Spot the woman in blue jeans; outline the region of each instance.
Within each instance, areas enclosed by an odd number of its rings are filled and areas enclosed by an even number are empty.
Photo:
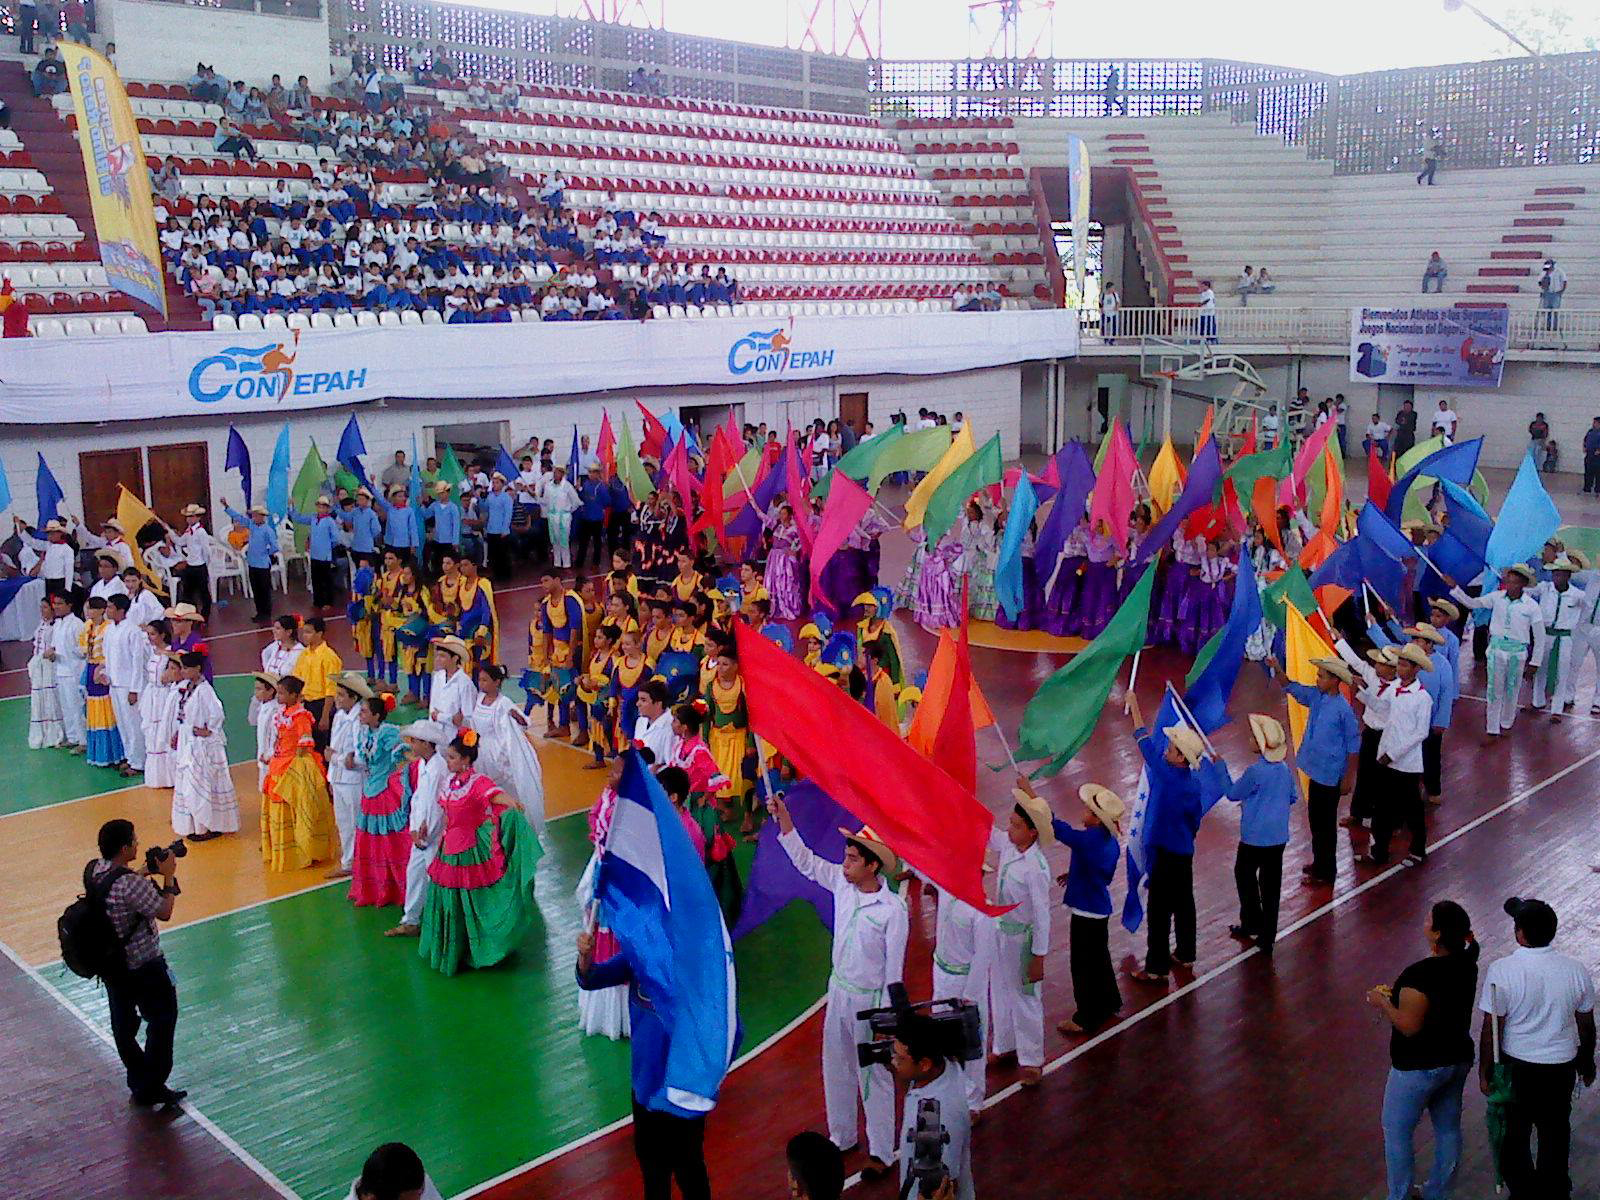
[[[1414,1133],[1425,1110],[1431,1119],[1435,1140],[1434,1166],[1420,1194],[1426,1200],[1450,1200],[1460,1154],[1463,1087],[1473,1062],[1474,1050],[1470,1027],[1476,984],[1479,948],[1471,932],[1470,919],[1462,906],[1447,900],[1433,905],[1426,931],[1431,955],[1405,968],[1393,986],[1377,985],[1368,992],[1366,1001],[1391,1023],[1391,1068],[1386,1083],[1382,1115],[1389,1200],[1405,1200],[1413,1194]]]

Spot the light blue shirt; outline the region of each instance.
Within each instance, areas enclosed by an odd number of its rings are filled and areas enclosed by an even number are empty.
[[[1435,646],[1429,648],[1431,658],[1435,665],[1433,671],[1419,671],[1418,679],[1433,701],[1431,727],[1435,729],[1445,729],[1449,727],[1453,714],[1453,704],[1458,695],[1456,674],[1443,647]]]
[[[384,543],[387,548],[413,548],[417,545],[415,513],[408,505],[395,506],[381,497],[375,497],[374,502],[385,515],[384,534]]]
[[[278,552],[278,539],[275,527],[268,522],[257,525],[253,519],[224,504],[225,511],[232,520],[246,529],[249,538],[245,551],[247,565],[252,569],[270,569],[273,556]]]
[[[491,492],[480,501],[484,519],[484,530],[487,535],[509,535],[514,504],[513,496],[509,491]]]
[[[295,523],[309,527],[308,549],[311,559],[321,562],[331,562],[336,535],[337,523],[331,515],[303,514],[291,508],[286,515]]]
[[[1344,777],[1350,755],[1359,751],[1361,730],[1359,721],[1342,693],[1326,694],[1313,686],[1285,680],[1286,693],[1306,707],[1309,714],[1305,731],[1296,753],[1297,766],[1313,781],[1324,786],[1337,786]]]
[[[356,553],[374,553],[376,549],[376,540],[382,529],[382,524],[378,513],[373,507],[363,508],[358,505],[344,519],[344,523],[351,532],[351,549]]]
[[[1240,838],[1242,844],[1260,847],[1282,846],[1288,842],[1290,810],[1296,800],[1296,787],[1292,772],[1286,762],[1271,762],[1260,757],[1232,783],[1227,793],[1229,799],[1242,804]]]
[[[432,540],[442,546],[459,546],[462,526],[462,511],[460,505],[452,501],[434,501],[425,507],[424,514],[434,521]]]

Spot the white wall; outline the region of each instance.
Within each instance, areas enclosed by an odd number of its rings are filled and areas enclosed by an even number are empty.
[[[942,376],[878,376],[719,388],[669,388],[599,394],[558,400],[512,400],[480,403],[400,401],[356,407],[367,451],[365,462],[373,474],[389,463],[395,450],[411,451],[413,443],[424,458],[432,453],[434,427],[503,422],[509,427],[508,449],[534,436],[554,438],[564,459],[574,427],[596,441],[604,412],[609,411],[614,425],[626,413],[637,438],[641,427],[636,398],[656,413],[681,406],[744,404],[744,421],[776,428],[837,416],[837,392],[869,392],[869,417],[881,432],[893,411],[929,407],[949,415],[964,411],[980,442],[998,431],[1008,460],[1019,453],[1021,414],[1021,368],[1011,365]],[[205,440],[207,445],[213,502],[218,509],[223,498],[237,506],[240,499],[238,474],[223,470],[230,418],[43,427],[0,426],[0,458],[17,501],[14,511],[31,521],[35,516],[32,491],[37,453],[41,451],[64,492],[63,511],[82,515],[79,452]],[[331,465],[350,407],[297,412],[291,422],[291,481],[314,439],[323,459]],[[231,417],[250,449],[257,501],[263,497],[275,441],[284,421],[270,414]]]
[[[324,90],[330,78],[329,31],[325,8],[321,19],[283,17],[167,3],[147,3],[142,0],[98,0],[97,19],[100,37],[117,43],[116,63],[123,79],[168,82],[187,82],[198,60],[214,67],[221,76],[265,87],[273,73],[281,74],[286,87],[292,87],[298,75],[305,74],[314,90]]]

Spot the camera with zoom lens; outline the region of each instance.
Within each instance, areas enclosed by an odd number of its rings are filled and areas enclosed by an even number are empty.
[[[167,846],[153,846],[147,848],[145,858],[146,873],[150,875],[160,874],[162,862],[170,855],[179,858],[186,857],[188,850],[184,841],[180,836]]]
[[[977,1005],[967,1001],[951,999],[936,999],[913,1005],[908,1000],[903,983],[891,983],[888,988],[890,1002],[888,1006],[860,1011],[855,1015],[868,1024],[869,1038],[857,1045],[858,1065],[889,1064],[894,1041],[907,1017],[918,1015],[930,1020],[939,1032],[938,1047],[940,1055],[948,1060],[961,1063],[977,1060],[983,1053],[980,1016]]]
[[[949,1177],[950,1173],[944,1161],[944,1149],[950,1141],[950,1135],[943,1125],[939,1099],[923,1098],[918,1101],[915,1124],[905,1137],[910,1148],[905,1183],[900,1194],[903,1200],[915,1187],[917,1195],[925,1200],[933,1196]]]

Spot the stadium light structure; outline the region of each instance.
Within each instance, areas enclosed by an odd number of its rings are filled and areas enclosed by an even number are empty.
[[[1585,85],[1561,68],[1552,63],[1537,49],[1530,45],[1501,23],[1468,0],[1442,0],[1444,11],[1451,14],[1465,9],[1523,51],[1542,69],[1548,69],[1581,92]]]
[[[1053,54],[1055,0],[973,0],[968,5],[968,58],[1013,59],[1048,57]]]
[[[657,30],[665,28],[665,0],[560,0],[557,6],[557,15],[567,18],[596,21]]]
[[[788,0],[786,15],[786,45],[792,49],[851,57],[882,58],[883,22],[882,0]]]

